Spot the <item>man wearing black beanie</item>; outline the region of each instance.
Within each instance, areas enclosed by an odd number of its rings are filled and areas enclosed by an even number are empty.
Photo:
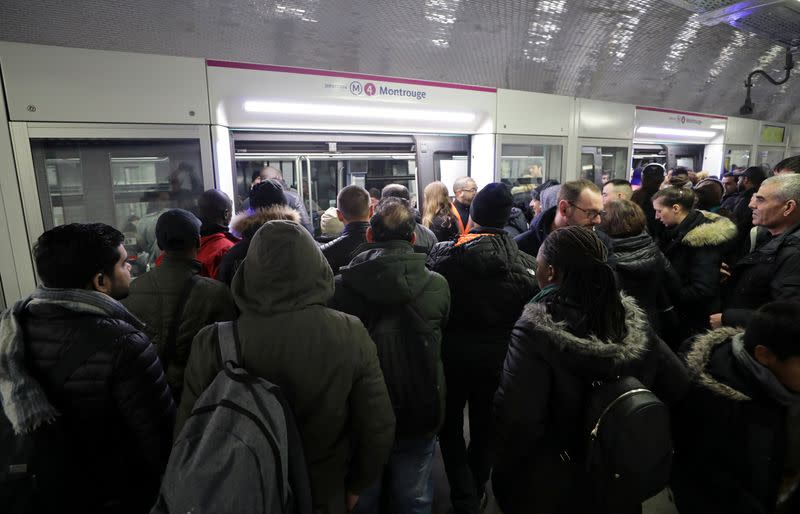
[[[300,214],[289,206],[280,183],[271,179],[265,179],[252,187],[249,194],[250,208],[236,216],[231,222],[231,229],[234,235],[241,238],[224,256],[219,267],[217,279],[230,285],[233,278],[239,266],[246,256],[252,238],[260,227],[269,221],[278,220],[286,220],[300,223]]]
[[[444,332],[442,350],[447,388],[445,421],[439,436],[455,514],[476,514],[485,503],[485,485],[489,477],[489,423],[494,393],[497,387],[512,329],[524,306],[536,293],[538,288],[535,276],[535,259],[519,250],[515,241],[503,230],[512,208],[513,198],[507,186],[501,183],[490,183],[478,192],[470,206],[472,229],[454,241],[440,242],[433,249],[427,260],[428,267],[448,279],[451,295],[450,321]],[[466,448],[463,431],[463,413],[465,404],[469,404],[470,447]]]

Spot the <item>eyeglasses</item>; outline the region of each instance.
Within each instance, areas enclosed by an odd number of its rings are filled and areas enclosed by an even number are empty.
[[[586,215],[588,219],[593,219],[597,217],[602,217],[606,216],[607,212],[605,211],[599,211],[591,209],[584,209],[572,202],[567,202],[572,206],[577,209],[581,211]]]
[[[462,192],[473,193],[477,192],[477,188],[471,188],[469,189],[461,189],[457,192]]]

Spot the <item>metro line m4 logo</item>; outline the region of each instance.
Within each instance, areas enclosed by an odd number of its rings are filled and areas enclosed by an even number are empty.
[[[376,94],[377,90],[376,86],[372,83],[368,82],[362,86],[361,82],[357,81],[352,81],[349,86],[350,93],[354,95],[359,96],[363,93],[367,96],[373,96]]]

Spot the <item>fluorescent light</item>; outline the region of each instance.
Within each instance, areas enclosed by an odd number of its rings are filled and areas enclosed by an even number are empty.
[[[726,129],[726,125],[724,124],[712,124],[709,128],[713,130],[724,130]]]
[[[399,108],[354,106],[322,104],[292,103],[252,101],[245,101],[244,110],[249,112],[299,115],[306,115],[377,119],[441,121],[469,122],[474,121],[475,117],[474,113],[460,112],[436,111]]]
[[[696,130],[672,128],[644,126],[638,128],[636,132],[643,134],[666,135],[676,136],[699,137],[709,138],[717,135],[717,133],[713,131]]]

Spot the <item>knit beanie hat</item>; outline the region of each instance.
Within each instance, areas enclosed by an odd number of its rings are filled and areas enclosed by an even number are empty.
[[[275,205],[288,205],[281,184],[274,180],[270,179],[263,181],[252,188],[249,195],[251,208],[256,209],[268,207]]]
[[[513,198],[507,186],[502,183],[490,183],[480,190],[474,198],[470,208],[470,216],[475,223],[481,226],[501,229],[507,224],[513,203]]]
[[[160,248],[165,251],[181,251],[197,247],[200,236],[201,221],[192,213],[182,209],[170,209],[159,216],[156,223],[155,232],[157,243]]]

